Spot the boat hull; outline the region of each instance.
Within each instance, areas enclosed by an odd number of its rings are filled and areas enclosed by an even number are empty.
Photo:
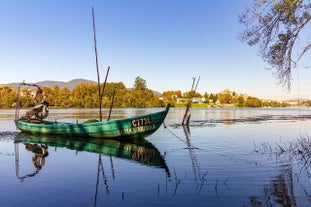
[[[22,118],[15,121],[16,127],[22,131],[22,132],[36,134],[64,135],[65,136],[78,136],[100,138],[142,138],[147,136],[155,132],[162,124],[169,110],[170,106],[169,104],[165,110],[157,112],[129,118],[114,120],[89,123],[70,123],[51,121],[40,121],[36,120],[35,122]]]

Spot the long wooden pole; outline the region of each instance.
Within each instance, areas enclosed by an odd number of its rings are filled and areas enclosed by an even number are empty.
[[[100,78],[99,70],[98,65],[98,61],[97,48],[96,37],[95,20],[94,9],[92,6],[92,12],[93,28],[94,42],[94,46],[96,62],[96,66],[98,82],[98,91],[99,107],[99,118],[101,122],[102,120],[102,106],[101,95]]]

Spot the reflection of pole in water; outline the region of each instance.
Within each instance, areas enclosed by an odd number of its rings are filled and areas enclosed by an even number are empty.
[[[196,149],[203,150],[191,144],[190,135],[190,130],[189,125],[183,125],[182,128],[183,126],[184,133],[186,140],[185,140],[182,138],[173,133],[169,128],[167,128],[177,139],[187,145],[187,149],[188,149],[192,165],[194,177],[194,181],[196,185],[196,190],[195,190],[198,195],[200,195],[201,190],[206,181],[207,181],[206,178],[208,171],[204,172],[206,173],[201,174],[200,167],[197,160],[197,157],[194,150]],[[180,182],[180,179],[178,179],[175,169],[174,168],[175,178],[175,187],[174,196],[177,191],[178,186]],[[166,193],[167,191],[167,181],[169,180],[166,180]]]
[[[109,194],[109,189],[108,180],[105,174],[104,168],[103,165],[102,158],[101,154],[99,154],[98,165],[97,174],[96,187],[94,199],[94,205],[95,207],[97,203],[98,189],[99,183],[100,171],[102,172],[102,176],[103,176],[104,183],[106,190],[106,194]]]
[[[199,166],[195,152],[190,140],[190,131],[189,127],[183,126],[184,134],[185,132],[186,141],[189,152],[190,158],[192,163],[192,167],[193,169],[195,181],[197,189],[195,189],[200,191],[205,180],[205,176],[208,174],[206,172],[202,177],[201,174]],[[199,185],[200,183],[200,187]]]
[[[20,170],[19,161],[19,143],[17,142],[14,143],[15,157],[15,163],[16,177],[19,178],[19,168]]]
[[[110,163],[111,167],[112,175],[113,180],[115,180],[115,173],[114,166],[112,158],[112,156],[110,156]]]
[[[99,156],[98,165],[97,176],[96,183],[96,187],[94,199],[94,207],[96,207],[97,201],[98,188],[99,182],[100,167],[99,161],[100,163],[100,154]]]
[[[104,182],[106,189],[106,194],[109,194],[109,189],[107,177],[106,177],[103,165],[103,163],[100,155],[100,161],[102,174]]]
[[[189,134],[190,136],[190,130],[184,126],[183,125],[184,134],[185,132],[186,141],[189,152],[190,157],[192,164],[193,171],[194,173],[195,181],[198,181],[197,167],[198,167],[196,156],[194,150],[193,152],[193,147],[191,145],[190,139]]]

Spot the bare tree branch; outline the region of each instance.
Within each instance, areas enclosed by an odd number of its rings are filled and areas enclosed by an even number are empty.
[[[296,67],[296,63],[311,49],[311,43],[306,43],[306,45],[299,50],[298,54],[300,54],[296,61],[294,59],[295,55],[293,53],[295,47],[296,49],[296,41],[302,31],[311,19],[311,4],[309,0],[254,0],[253,7],[246,10],[239,18],[240,23],[246,26],[245,31],[240,34],[239,39],[243,42],[245,42],[251,46],[259,45],[259,51],[264,61],[266,61],[274,70],[275,77],[279,80],[279,84],[281,84],[289,90],[291,87],[292,75],[292,69]]]

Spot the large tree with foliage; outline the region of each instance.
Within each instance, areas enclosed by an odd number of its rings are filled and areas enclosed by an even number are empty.
[[[164,104],[160,99],[159,101],[159,97],[155,96],[152,90],[148,89],[147,86],[146,80],[145,80],[138,76],[139,77],[136,77],[133,87],[134,88],[130,91],[129,100],[129,106],[132,107],[139,108],[143,108],[157,106],[164,106]]]
[[[296,65],[300,58],[311,49],[311,42],[305,41],[298,47],[297,40],[301,35],[311,18],[311,5],[310,1],[305,0],[254,0],[252,7],[247,9],[240,17],[240,22],[246,26],[245,31],[240,34],[240,39],[250,45],[259,45],[262,57],[274,70],[276,77],[282,85],[290,89],[291,85],[291,78],[292,70]]]
[[[232,92],[227,89],[218,94],[218,99],[221,104],[231,104],[233,99],[231,93]]]
[[[90,83],[81,83],[77,85],[76,85],[72,92],[71,96],[72,100],[73,107],[80,108],[94,108],[99,107],[98,94],[98,89],[96,84]]]
[[[5,87],[0,87],[0,108],[9,108],[13,106],[15,101],[16,101],[16,92],[11,88],[7,86],[3,86]]]
[[[115,83],[111,82],[113,83],[107,83],[105,88],[104,95],[104,100],[103,107],[109,108],[111,105],[112,100],[113,100],[113,107],[120,108],[122,108],[127,107],[126,102],[126,95],[128,92],[125,86],[122,82]],[[113,97],[114,99],[112,99]],[[114,94],[114,97],[113,96]]]
[[[135,79],[135,84],[134,82],[133,89],[136,90],[143,90],[147,89],[147,85],[146,80],[142,79],[141,77],[137,76]]]

